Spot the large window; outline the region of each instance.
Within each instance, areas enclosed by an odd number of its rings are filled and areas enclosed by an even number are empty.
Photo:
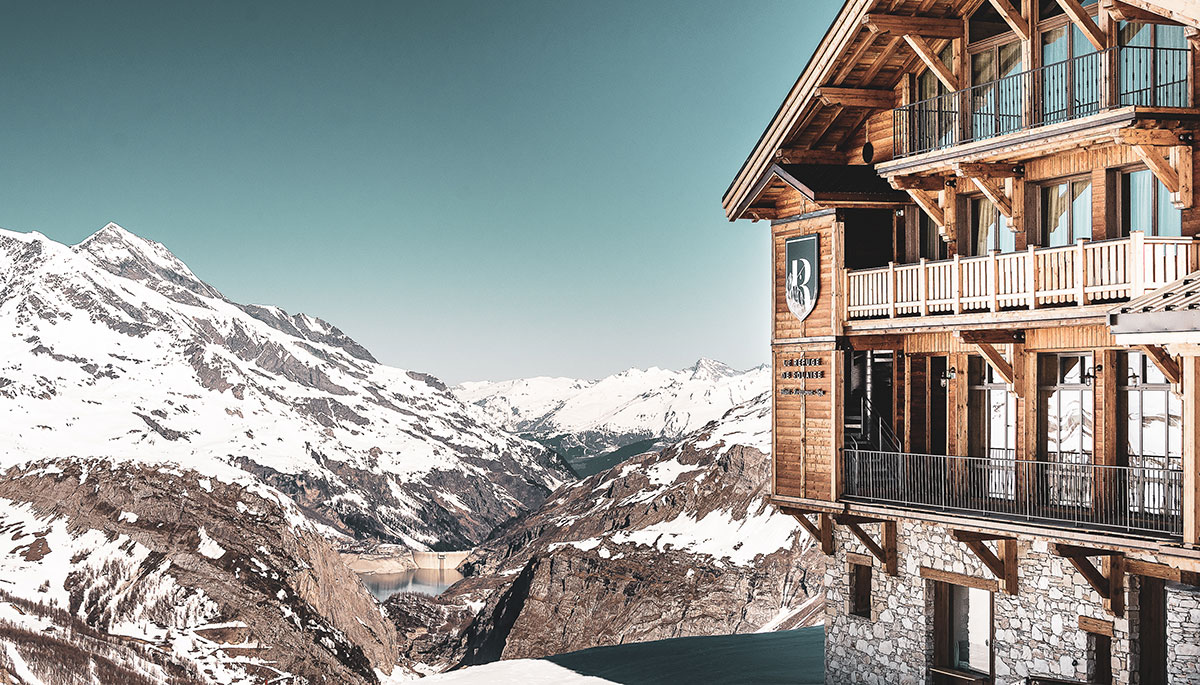
[[[1043,357],[1040,366],[1044,419],[1042,442],[1044,460],[1049,463],[1044,468],[1047,495],[1053,505],[1091,507],[1092,488],[1091,466],[1093,458],[1094,430],[1094,368],[1092,354],[1069,353]]]
[[[1088,115],[1099,111],[1100,100],[1101,60],[1094,47],[1077,26],[1064,18],[1050,23],[1058,25],[1041,33],[1042,69],[1039,80],[1042,85],[1042,115],[1044,123],[1052,123]]]
[[[987,462],[979,462],[986,470],[987,493],[991,497],[1011,499],[1015,496],[1015,474],[1013,461],[1016,456],[1016,443],[1017,425],[1016,398],[1007,385],[981,357],[969,357],[968,368],[969,397],[968,402],[968,417],[970,456],[987,458]]]
[[[1017,234],[1013,232],[1011,223],[990,200],[985,197],[971,198],[971,255],[984,255],[993,250],[1000,252],[1011,252],[1017,248]]]
[[[919,149],[930,149],[947,146],[955,143],[954,129],[956,120],[956,110],[954,98],[945,97],[949,92],[933,72],[927,69],[916,78],[916,101],[926,103],[912,111],[917,120],[913,122],[917,135]],[[948,68],[953,69],[953,48],[948,45],[939,54],[939,58]]]
[[[1020,129],[1023,121],[1024,80],[1018,75],[1022,69],[1020,41],[1012,40],[978,49],[972,48],[971,61],[972,82],[971,99],[973,136],[978,139],[1002,134]]]
[[[1183,450],[1182,400],[1172,391],[1170,383],[1157,367],[1141,352],[1124,353],[1123,377],[1121,381],[1127,415],[1126,452],[1131,466],[1151,466],[1180,468]]]
[[[1151,236],[1180,236],[1182,225],[1182,211],[1171,204],[1169,190],[1147,169],[1121,173],[1121,208],[1123,232],[1127,235],[1132,231],[1142,231]]]
[[[938,582],[934,584],[935,602],[934,632],[936,665],[990,679],[992,672],[993,597],[991,591]]]
[[[1146,105],[1170,107],[1188,107],[1188,77],[1190,57],[1183,26],[1176,26],[1144,24],[1135,22],[1121,22],[1119,32],[1120,52],[1120,99],[1122,105]]]
[[[1043,186],[1041,190],[1041,232],[1043,244],[1050,247],[1070,245],[1079,239],[1092,239],[1092,196],[1090,179],[1079,179]]]

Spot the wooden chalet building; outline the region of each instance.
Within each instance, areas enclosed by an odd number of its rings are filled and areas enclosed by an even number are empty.
[[[773,249],[774,503],[801,520],[827,554],[826,680],[830,683],[1200,683],[1200,204],[1194,194],[1200,124],[1200,2],[1189,0],[848,0],[722,199],[728,218],[770,222]]]

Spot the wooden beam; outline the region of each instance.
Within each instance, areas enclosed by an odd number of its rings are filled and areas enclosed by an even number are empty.
[[[1129,21],[1133,22],[1182,26],[1183,24],[1148,10],[1133,6],[1119,0],[1101,0],[1101,9],[1109,14],[1117,21]]]
[[[781,148],[775,152],[775,162],[779,164],[824,164],[845,165],[847,161],[846,154],[834,151],[805,149],[801,148],[790,147]]]
[[[815,148],[829,131],[840,116],[844,110],[843,106],[839,105],[833,107],[829,118],[824,125],[819,128],[813,138],[810,144],[810,148]]]
[[[908,190],[913,189],[920,190],[939,191],[945,187],[945,180],[940,177],[934,176],[895,176],[888,179],[891,186],[896,189],[901,190]]]
[[[1082,32],[1097,51],[1104,51],[1107,47],[1107,37],[1091,17],[1078,0],[1056,0],[1071,20]]]
[[[1183,472],[1183,543],[1194,546],[1200,543],[1200,481],[1200,356],[1188,355],[1183,358],[1182,398]]]
[[[870,334],[847,336],[838,340],[842,344],[848,349],[857,351],[874,350],[903,350],[905,336],[897,334]]]
[[[895,106],[895,94],[892,90],[827,86],[817,89],[815,95],[826,105],[840,105],[850,107],[860,107],[880,110],[891,109]]]
[[[920,59],[951,92],[959,90],[958,80],[950,69],[943,63],[934,50],[922,36],[905,33],[904,39]]]
[[[823,554],[832,555],[834,551],[831,522],[827,513],[818,513],[818,523],[811,521],[803,510],[781,507],[781,511],[791,515],[818,544]]]
[[[1106,561],[1109,592],[1109,608],[1113,615],[1119,617],[1124,615],[1125,607],[1125,582],[1124,555],[1119,554],[1106,557]]]
[[[1170,193],[1178,193],[1180,188],[1179,177],[1176,171],[1165,158],[1160,155],[1158,149],[1141,145],[1135,145],[1131,148],[1137,156],[1153,173],[1163,184]]]
[[[976,346],[985,360],[1007,384],[1014,385],[1014,374],[1013,367],[991,343],[977,343]]]
[[[863,20],[864,24],[879,31],[894,34],[909,34],[926,38],[956,39],[964,37],[964,24],[962,19],[896,15],[892,14],[872,13],[866,15]]]
[[[928,567],[921,567],[919,573],[922,578],[964,587],[970,587],[995,592],[999,591],[999,583],[995,580],[981,578]]]
[[[868,70],[862,77],[860,83],[863,85],[870,85],[873,81],[880,71],[893,56],[903,41],[903,35],[896,35],[891,38],[884,48],[882,52]]]
[[[1145,561],[1129,558],[1125,558],[1125,574],[1149,577],[1192,585],[1200,585],[1200,573],[1178,569],[1165,564]]]
[[[1017,329],[986,329],[984,330],[955,330],[954,335],[965,343],[974,344],[984,343],[995,344],[1009,344],[1025,342],[1025,331]]]
[[[1114,139],[1116,143],[1124,145],[1134,145],[1166,147],[1172,147],[1182,145],[1189,145],[1194,141],[1195,132],[1188,129],[1177,129],[1161,128],[1128,128],[1120,129],[1114,133]]]
[[[1157,345],[1139,345],[1137,348],[1144,352],[1147,356],[1167,379],[1171,384],[1179,384],[1182,380],[1182,373],[1180,367],[1175,358],[1168,354],[1166,350],[1162,347]]]
[[[1089,633],[1107,636],[1111,638],[1114,636],[1113,627],[1113,622],[1085,616],[1078,616],[1078,625],[1080,630]]]
[[[1023,164],[1015,163],[973,163],[961,162],[954,165],[955,173],[962,177],[976,178],[999,179],[1024,176],[1025,169]]]
[[[898,558],[896,540],[897,535],[895,522],[887,520],[878,521],[847,515],[835,515],[836,522],[846,527],[863,545],[874,556],[879,560],[888,574],[894,576],[898,575]],[[878,522],[881,527],[881,540],[877,542],[865,531],[861,528],[860,524]]]
[[[1124,616],[1125,559],[1123,554],[1110,550],[1095,549],[1063,544],[1056,544],[1052,546],[1055,553],[1067,559],[1089,584],[1107,603],[1109,610],[1117,617]],[[1107,573],[1103,572],[1094,565],[1088,557],[1101,556],[1106,557],[1105,565]]]
[[[1193,151],[1190,144],[1170,147],[1169,164],[1175,169],[1179,179],[1179,190],[1171,195],[1171,201],[1174,207],[1181,209],[1190,209],[1193,205]]]
[[[956,530],[952,532],[952,537],[962,543],[972,551],[996,578],[1002,581],[1005,591],[1014,595],[1018,594],[1017,577],[1016,539],[967,531]],[[985,544],[987,539],[998,539],[1000,557]]]
[[[945,227],[945,220],[943,212],[936,199],[930,196],[926,191],[914,189],[906,189],[906,191],[913,200],[934,222],[940,229]]]
[[[873,27],[867,27],[867,33],[862,39],[858,48],[846,58],[842,67],[833,78],[833,82],[839,84],[845,81],[855,67],[860,64],[867,51],[871,48],[880,32]]]
[[[1011,220],[1013,217],[1013,204],[1012,199],[1008,194],[1003,186],[996,179],[984,178],[980,177],[971,179],[979,189],[996,207],[1005,217]]]
[[[1019,36],[1021,40],[1028,41],[1031,36],[1028,21],[1006,0],[990,0],[990,2],[1013,31]]]

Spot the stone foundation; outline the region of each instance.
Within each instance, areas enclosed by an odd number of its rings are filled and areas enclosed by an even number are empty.
[[[920,685],[933,682],[928,669],[933,662],[934,630],[932,626],[934,582],[921,577],[921,566],[991,580],[995,577],[967,547],[951,538],[947,527],[901,520],[897,532],[899,575],[889,577],[877,560],[873,561],[870,618],[849,615],[849,580],[847,551],[869,556],[869,551],[842,526],[835,527],[835,554],[826,568],[826,682],[831,684]],[[1029,675],[1052,677],[1086,683],[1096,667],[1089,645],[1089,634],[1080,628],[1079,617],[1083,616],[1113,623],[1110,666],[1114,683],[1125,685],[1150,685],[1138,683],[1136,646],[1130,636],[1136,633],[1138,581],[1130,576],[1126,592],[1127,616],[1115,619],[1101,598],[1066,560],[1052,553],[1047,540],[1023,537],[1018,540],[1019,593],[1013,596],[1001,589],[993,595],[995,685],[1024,685]],[[1167,589],[1167,631],[1170,683],[1200,683],[1200,595],[1195,588],[1171,584]],[[863,527],[878,540],[878,524]]]

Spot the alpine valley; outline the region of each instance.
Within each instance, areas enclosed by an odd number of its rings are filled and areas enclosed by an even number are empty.
[[[232,303],[164,247],[110,224],[75,246],[62,245],[36,233],[0,232],[0,537],[0,644],[0,681],[26,685],[104,683],[390,683],[493,660],[538,657],[587,647],[704,634],[766,631],[818,623],[820,557],[795,521],[766,503],[769,462],[769,375],[764,367],[740,373],[708,359],[682,371],[631,370],[595,382],[541,378],[448,387],[432,375],[385,366],[330,322],[272,307]],[[383,550],[398,557],[417,551],[463,550],[465,579],[435,598],[405,592],[379,603],[346,563]]]

